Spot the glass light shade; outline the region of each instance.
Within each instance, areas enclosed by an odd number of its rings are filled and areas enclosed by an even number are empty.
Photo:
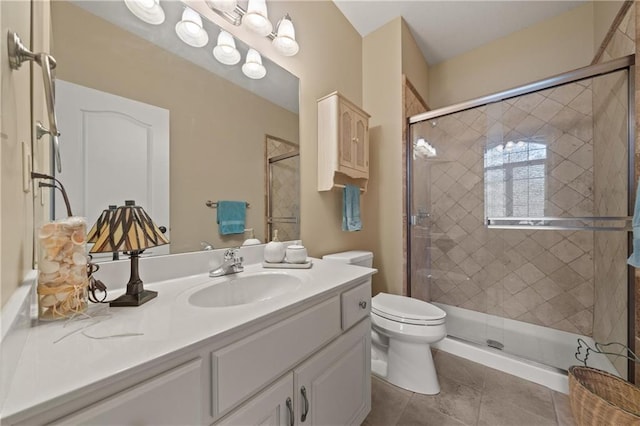
[[[287,15],[278,23],[277,33],[272,43],[275,48],[282,54],[285,56],[293,56],[299,52],[299,46],[295,39],[295,30],[292,22],[289,16]]]
[[[199,14],[187,6],[182,15],[182,20],[176,24],[175,29],[176,33],[181,40],[187,44],[194,47],[202,47],[206,45],[209,40],[207,32],[203,28],[202,20]]]
[[[127,252],[140,251],[145,249],[170,243],[158,227],[152,220],[142,207],[133,205],[131,201],[127,201],[127,205],[123,206],[111,211],[108,221],[104,222],[102,228],[99,232],[94,245],[90,252],[93,253],[123,251]]]
[[[125,5],[130,11],[132,13],[141,20],[149,24],[155,25],[159,25],[163,23],[165,19],[164,11],[160,5],[158,0],[124,0]]]
[[[273,27],[271,23],[268,19],[266,0],[249,0],[246,13],[242,19],[242,24],[247,26],[252,31],[262,36],[268,36],[272,31]]]
[[[235,65],[240,61],[241,57],[240,52],[237,50],[234,38],[231,34],[223,30],[221,30],[218,36],[216,48],[214,46],[213,53],[214,57],[221,63],[227,65]]]
[[[261,57],[259,53],[254,49],[250,48],[247,54],[245,63],[242,67],[242,72],[248,77],[252,79],[259,79],[263,78],[266,74],[266,70],[262,63]]]
[[[232,13],[235,9],[237,4],[237,0],[207,0],[208,5],[213,8],[219,11],[228,13]]]

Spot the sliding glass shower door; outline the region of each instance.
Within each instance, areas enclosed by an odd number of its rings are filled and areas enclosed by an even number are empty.
[[[436,303],[448,312],[447,327],[451,336],[491,347],[563,369],[577,362],[574,358],[576,336],[586,336],[600,342],[627,342],[627,251],[629,222],[630,136],[629,115],[629,60],[610,63],[609,68],[585,69],[476,102],[427,113],[413,119],[410,128],[409,206],[410,216],[410,288],[412,297]],[[626,376],[626,362],[611,358],[619,374]]]

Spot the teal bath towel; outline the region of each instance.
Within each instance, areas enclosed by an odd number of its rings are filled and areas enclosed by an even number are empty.
[[[242,201],[217,201],[217,223],[219,228],[219,232],[221,235],[240,234],[244,233],[246,213],[246,202]]]
[[[635,201],[634,212],[632,221],[633,233],[633,251],[630,257],[628,258],[627,263],[633,267],[640,268],[640,181],[637,185],[636,197]]]
[[[343,207],[342,230],[345,231],[358,231],[362,229],[362,225],[360,215],[360,191],[359,187],[352,185],[345,185],[343,193]]]

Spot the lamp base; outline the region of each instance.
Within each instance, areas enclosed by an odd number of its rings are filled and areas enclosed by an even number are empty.
[[[110,307],[139,306],[156,297],[159,292],[148,290],[144,290],[137,294],[125,294],[117,298],[110,302]]]

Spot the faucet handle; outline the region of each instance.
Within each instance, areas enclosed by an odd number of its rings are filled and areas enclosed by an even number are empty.
[[[232,260],[236,261],[239,259],[241,263],[242,259],[239,255],[239,248],[228,248],[224,253],[224,260]]]

